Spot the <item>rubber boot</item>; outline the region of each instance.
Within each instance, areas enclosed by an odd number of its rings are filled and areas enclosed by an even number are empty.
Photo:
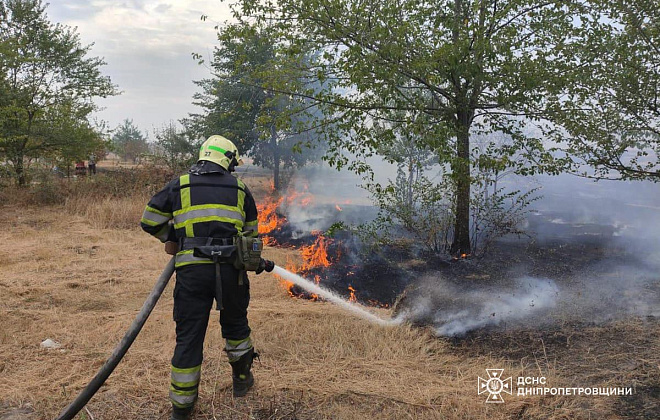
[[[171,420],[187,420],[191,419],[194,406],[183,408],[181,408],[174,406],[172,408],[172,413],[170,419]]]
[[[258,354],[254,352],[253,348],[243,355],[236,361],[229,363],[232,367],[233,391],[234,397],[240,397],[245,396],[254,383],[254,378],[251,372],[251,368],[254,358],[258,357]]]

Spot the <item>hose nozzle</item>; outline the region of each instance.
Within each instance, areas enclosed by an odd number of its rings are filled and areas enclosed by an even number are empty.
[[[272,272],[275,266],[274,262],[270,260],[267,260],[262,258],[260,261],[259,267],[255,271],[256,274],[260,274],[264,271],[268,272]]]

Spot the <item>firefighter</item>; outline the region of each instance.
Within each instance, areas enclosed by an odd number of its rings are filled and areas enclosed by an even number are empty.
[[[175,254],[176,282],[174,290],[174,319],[176,323],[176,345],[172,359],[170,397],[173,407],[171,419],[181,420],[190,418],[198,393],[203,355],[203,345],[210,312],[214,298],[220,313],[220,323],[226,351],[232,370],[233,396],[244,396],[255,382],[250,368],[257,354],[254,350],[247,318],[249,299],[249,280],[245,271],[236,267],[236,239],[257,238],[258,232],[257,211],[254,199],[246,185],[230,173],[242,162],[236,147],[230,140],[214,134],[204,142],[199,151],[199,160],[187,173],[172,181],[149,200],[141,220],[142,229],[164,242],[167,253]],[[274,268],[273,262],[261,259],[259,254],[257,274],[265,270],[270,271]]]

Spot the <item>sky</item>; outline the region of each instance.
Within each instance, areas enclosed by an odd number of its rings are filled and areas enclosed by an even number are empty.
[[[192,81],[210,77],[209,67],[200,66],[192,57],[192,53],[202,54],[208,63],[217,42],[215,25],[221,24],[231,18],[228,4],[219,0],[50,0],[46,12],[52,23],[58,22],[77,29],[83,45],[94,44],[89,55],[103,57],[107,65],[101,69],[119,88],[121,95],[96,101],[102,109],[94,117],[106,121],[112,129],[127,118],[132,119],[141,131],[153,139],[153,129],[160,128],[171,120],[176,121],[200,109],[192,105],[192,96],[198,90]],[[209,16],[205,22],[200,19],[202,15]]]

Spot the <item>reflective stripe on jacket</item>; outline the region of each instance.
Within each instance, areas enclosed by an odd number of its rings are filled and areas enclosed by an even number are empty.
[[[222,170],[205,173],[183,175],[168,184],[150,200],[145,209],[141,221],[141,228],[162,241],[176,241],[183,237],[204,237],[231,238],[238,235],[251,236],[258,236],[257,208],[253,198],[246,185],[227,171]],[[192,250],[178,252],[175,267],[193,264],[210,263],[210,260],[193,256]]]

